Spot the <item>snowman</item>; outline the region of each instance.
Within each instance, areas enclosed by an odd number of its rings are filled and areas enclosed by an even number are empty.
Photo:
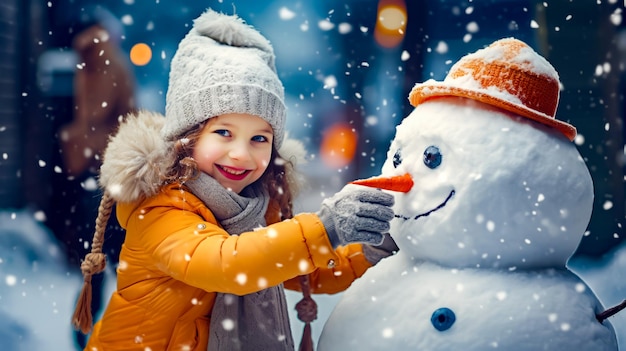
[[[396,217],[392,222],[390,233],[400,249],[395,256],[385,259],[359,279],[346,291],[328,318],[319,340],[318,350],[586,350],[601,351],[618,349],[615,331],[608,321],[597,317],[604,309],[593,291],[565,265],[577,247],[592,215],[593,187],[589,172],[572,141],[577,133],[574,127],[555,118],[559,95],[559,78],[554,68],[526,44],[513,38],[505,38],[462,58],[452,66],[444,81],[429,80],[414,87],[409,98],[415,109],[398,127],[380,177],[359,183],[394,191]]]

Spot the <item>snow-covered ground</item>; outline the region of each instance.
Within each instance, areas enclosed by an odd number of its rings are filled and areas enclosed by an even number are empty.
[[[0,338],[2,342],[2,349],[15,351],[28,350],[42,350],[59,351],[76,350],[73,341],[70,319],[74,308],[74,302],[81,285],[81,278],[76,269],[69,273],[60,248],[51,233],[35,219],[36,215],[27,211],[0,211]],[[626,299],[626,282],[623,278],[623,272],[626,265],[626,245],[606,255],[601,261],[578,258],[570,261],[570,267],[588,282],[607,307],[615,305]],[[313,323],[313,338],[317,341],[325,321],[340,296],[324,296],[314,296],[319,306],[318,320]],[[287,298],[291,308],[291,319],[295,342],[299,343],[303,325],[296,317],[294,307],[301,297],[300,293],[288,292]],[[622,350],[626,350],[626,311],[622,311],[610,319],[616,329]],[[107,290],[112,291],[113,279],[108,279]],[[106,273],[112,276],[112,271]]]
[[[0,337],[3,341],[2,348],[6,350],[74,350],[70,320],[75,300],[80,288],[81,278],[75,274],[68,274],[63,252],[50,231],[34,219],[34,214],[27,211],[13,212],[0,211]]]

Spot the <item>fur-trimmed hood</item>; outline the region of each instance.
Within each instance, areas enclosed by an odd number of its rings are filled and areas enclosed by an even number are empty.
[[[165,121],[164,116],[155,112],[141,111],[134,115],[130,115],[121,123],[117,132],[110,140],[105,151],[99,179],[100,185],[118,202],[131,202],[143,197],[148,197],[154,195],[162,185],[164,177],[174,162],[173,142],[166,142],[160,134]]]
[[[155,195],[164,184],[164,178],[176,160],[173,141],[165,141],[161,133],[166,118],[162,114],[146,111],[140,111],[135,114],[128,115],[120,125],[116,134],[111,137],[103,156],[103,163],[101,167],[99,181],[100,185],[117,202],[130,202]],[[306,153],[302,142],[286,137],[279,152],[280,156],[296,165],[304,161]]]

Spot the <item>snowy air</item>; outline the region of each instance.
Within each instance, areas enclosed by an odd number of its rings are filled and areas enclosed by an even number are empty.
[[[325,351],[344,350],[563,350],[626,351],[626,232],[626,126],[626,1],[416,0],[270,0],[145,1],[131,0],[4,0],[0,16],[3,52],[0,136],[0,334],[4,350],[83,350],[95,331],[104,346],[116,333],[104,333],[105,310],[124,297],[120,272],[133,267],[132,254],[122,252],[128,222],[119,222],[115,205],[105,223],[95,222],[109,193],[118,201],[143,197],[128,195],[124,186],[101,178],[106,149],[127,115],[146,111],[169,118],[179,112],[167,105],[174,88],[173,60],[186,37],[200,31],[197,18],[208,10],[238,16],[270,41],[276,59],[270,63],[284,87],[285,137],[297,141],[299,191],[293,201],[293,214],[310,213],[326,225],[320,206],[348,184],[392,195],[393,216],[387,229],[395,248],[373,260],[365,247],[349,257],[365,256],[366,267],[343,291],[310,295],[318,310],[303,320],[302,301],[308,302],[308,289],[285,287],[289,332],[278,339],[294,340],[296,349]],[[74,322],[81,289],[89,283],[92,320],[85,334]],[[99,251],[107,257],[101,272],[86,274],[85,255]],[[249,173],[222,166],[222,173],[234,185]],[[140,330],[132,341],[139,349],[156,351]],[[150,169],[164,169],[169,161],[159,154],[146,163]],[[224,319],[210,328],[236,329],[238,320]],[[129,178],[147,177],[142,171],[120,167]],[[269,229],[265,235],[269,242],[286,234]],[[295,267],[304,272],[310,264],[301,260]],[[246,272],[239,273],[236,283],[246,284]],[[177,259],[191,262],[192,250]],[[197,345],[185,344],[179,349],[198,350]],[[389,242],[372,244],[375,253]],[[203,223],[190,235],[202,235]],[[189,146],[186,136],[175,147]],[[102,230],[104,245],[93,233]],[[371,244],[361,240],[343,246]],[[270,117],[270,135],[277,127]],[[255,349],[254,341],[241,349]],[[324,269],[335,269],[332,259]]]

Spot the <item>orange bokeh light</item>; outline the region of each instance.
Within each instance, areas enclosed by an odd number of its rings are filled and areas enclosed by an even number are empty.
[[[132,63],[138,66],[143,66],[149,63],[152,57],[152,50],[147,44],[143,43],[137,43],[131,48],[130,53],[130,59]]]
[[[353,159],[357,148],[357,135],[353,128],[346,124],[342,123],[337,123],[326,130],[323,137],[320,147],[320,156],[325,165],[330,167],[339,168],[347,166]]]
[[[403,0],[381,0],[378,7],[377,20],[374,32],[374,36],[377,43],[382,47],[391,48],[398,46],[404,38],[407,24],[407,16],[406,5]]]

